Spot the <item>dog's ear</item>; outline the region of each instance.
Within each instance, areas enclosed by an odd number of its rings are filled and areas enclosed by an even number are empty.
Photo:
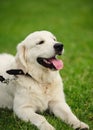
[[[26,63],[26,54],[25,53],[26,53],[26,48],[23,42],[21,43],[17,46],[17,55],[16,55],[16,60],[18,65],[19,64],[20,68],[22,67],[23,69],[25,69],[25,72],[27,67],[27,63]],[[24,68],[23,67],[24,67]]]

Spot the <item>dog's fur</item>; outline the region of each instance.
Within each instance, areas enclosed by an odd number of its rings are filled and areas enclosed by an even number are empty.
[[[56,54],[55,53],[54,45],[58,43],[54,35],[47,31],[39,31],[31,34],[23,41],[17,46],[17,53],[15,57],[9,54],[1,54],[0,57],[0,75],[9,80],[9,83],[5,84],[5,83],[0,82],[0,107],[3,108],[8,107],[6,108],[13,109],[14,113],[20,118],[25,121],[29,121],[36,126],[41,130],[55,130],[55,128],[49,124],[45,118],[39,114],[35,113],[38,111],[43,111],[47,109],[49,109],[56,116],[60,118],[68,124],[70,124],[74,129],[87,130],[89,129],[88,125],[80,121],[72,112],[70,108],[67,104],[65,100],[63,89],[63,85],[62,80],[59,74],[59,72],[60,71],[47,68],[41,65],[37,62],[37,57],[41,57],[48,58],[52,57]],[[27,73],[31,76],[25,75],[20,75],[14,76],[16,75],[10,75],[6,73],[7,70],[11,70],[12,69],[22,69],[25,74]]]

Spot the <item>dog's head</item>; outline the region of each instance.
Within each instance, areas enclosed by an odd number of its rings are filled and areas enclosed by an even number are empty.
[[[35,32],[26,37],[26,39],[19,44],[17,48],[17,54],[16,58],[18,61],[19,62],[20,60],[20,64],[27,70],[28,70],[30,66],[33,66],[37,68],[39,67],[39,69],[43,69],[58,70],[62,68],[63,66],[63,65],[62,61],[57,59],[57,55],[61,55],[63,52],[63,44],[62,44],[56,40],[55,36],[49,32],[47,31],[38,31],[36,32]]]

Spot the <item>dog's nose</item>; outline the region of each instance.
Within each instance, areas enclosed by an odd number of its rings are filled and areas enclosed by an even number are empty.
[[[61,55],[62,53],[63,48],[63,44],[59,43],[56,43],[54,46],[54,47],[56,54]]]

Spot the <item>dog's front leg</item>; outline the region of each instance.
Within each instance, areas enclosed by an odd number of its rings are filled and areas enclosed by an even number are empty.
[[[24,105],[25,106],[20,107],[22,106],[14,108],[14,111],[17,116],[21,119],[27,122],[28,121],[29,121],[36,126],[38,126],[36,127],[40,130],[55,130],[53,126],[52,128],[52,124],[51,126],[44,117],[34,112],[34,111],[31,107]]]
[[[72,127],[76,130],[88,130],[89,129],[88,125],[80,121],[72,112],[70,108],[66,103],[65,101],[64,103],[57,101],[52,101],[54,102],[50,102],[49,106],[50,106],[51,111],[58,117],[62,119],[65,123],[70,124],[72,126],[74,126]]]

